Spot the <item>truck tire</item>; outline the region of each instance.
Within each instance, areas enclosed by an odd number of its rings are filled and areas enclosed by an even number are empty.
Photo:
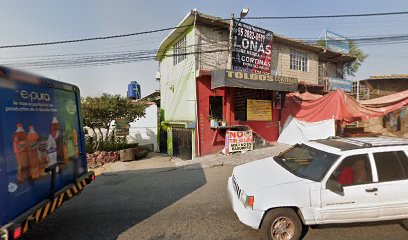
[[[299,240],[301,236],[302,232],[302,224],[297,213],[293,209],[287,208],[276,208],[278,209],[273,209],[268,212],[264,218],[263,222],[261,226],[261,240]]]

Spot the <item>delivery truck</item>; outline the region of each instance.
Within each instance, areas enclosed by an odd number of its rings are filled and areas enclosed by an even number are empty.
[[[76,86],[5,67],[0,66],[0,232],[1,240],[18,239],[30,230],[37,223],[43,220],[58,209],[67,201],[78,194],[95,179],[94,173],[87,170],[85,143],[82,124],[80,98],[79,90]]]

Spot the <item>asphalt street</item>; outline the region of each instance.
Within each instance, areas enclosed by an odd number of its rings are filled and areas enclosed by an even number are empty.
[[[64,240],[73,239],[77,240],[86,239],[115,239],[178,240],[221,239],[225,240],[242,239],[259,239],[258,231],[241,224],[229,204],[226,189],[226,182],[232,171],[232,167],[227,166],[204,169],[187,170],[168,166],[160,168],[155,168],[110,172],[98,177],[86,190],[77,197],[66,204],[54,214],[34,228],[25,238],[31,240],[41,239]],[[408,239],[408,232],[395,222],[372,224],[334,225],[311,229],[306,233],[305,238],[310,240],[329,239],[376,239],[399,240]]]

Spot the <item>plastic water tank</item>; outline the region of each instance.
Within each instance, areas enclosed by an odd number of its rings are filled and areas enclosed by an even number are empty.
[[[141,89],[139,84],[135,81],[131,81],[128,85],[128,89],[127,94],[128,98],[133,99],[140,99],[141,97]]]

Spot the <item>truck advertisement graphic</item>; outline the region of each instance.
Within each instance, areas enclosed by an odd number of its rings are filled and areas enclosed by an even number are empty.
[[[28,81],[20,81],[0,76],[0,169],[0,195],[1,199],[0,208],[0,226],[4,225],[45,200],[53,201],[57,192],[73,183],[80,177],[87,173],[86,158],[81,124],[79,103],[79,92],[75,86],[46,79],[37,79],[33,78]]]

